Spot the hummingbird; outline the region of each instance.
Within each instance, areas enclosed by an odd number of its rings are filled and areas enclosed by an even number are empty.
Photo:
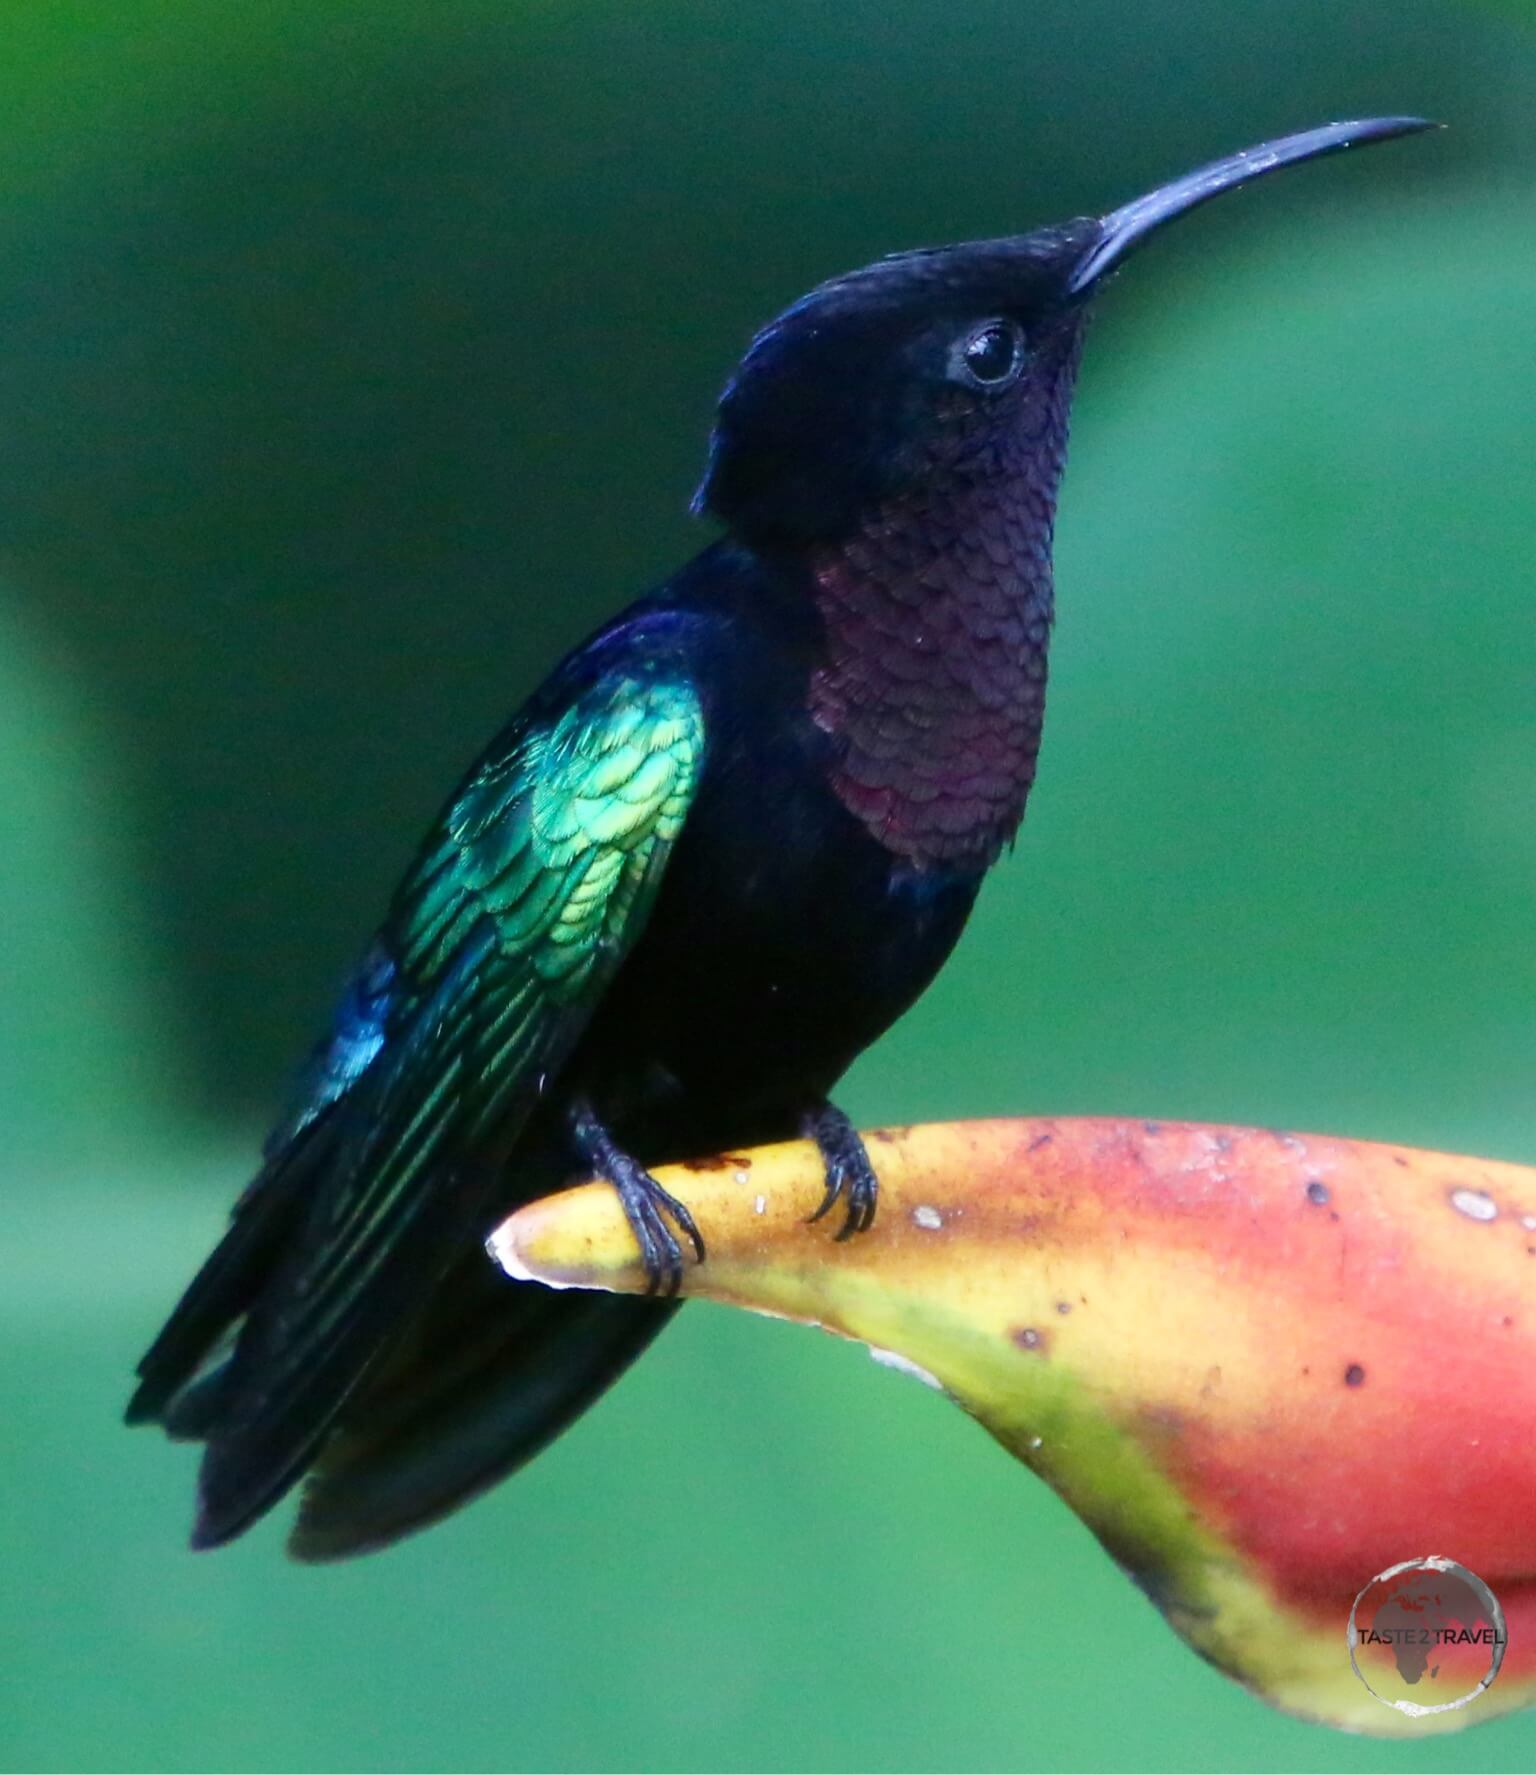
[[[927,988],[962,933],[984,876],[1016,836],[1037,770],[1053,612],[1052,538],[1075,378],[1092,301],[1126,257],[1173,218],[1276,169],[1432,127],[1413,117],[1326,124],[1221,159],[1113,210],[1015,236],[898,253],[817,286],[756,335],[720,400],[695,509],[719,527],[704,551],[561,660],[458,784],[406,873],[219,1242],[142,1361],[127,1418],[203,1444],[192,1545],[226,1544],[305,1480],[290,1551],[308,1561],[368,1552],[435,1521],[515,1471],[598,1397],[668,1322],[685,1264],[708,1260],[699,1228],[650,1167],[797,1136],[815,1139],[824,1160],[829,1237],[859,1237],[877,1217],[879,1184],[858,1134],[830,1097],[841,1075]],[[652,1284],[649,1298],[555,1291],[507,1278],[485,1256],[486,1235],[510,1210],[591,1174],[617,1189]]]

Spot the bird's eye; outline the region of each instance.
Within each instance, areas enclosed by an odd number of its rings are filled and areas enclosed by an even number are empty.
[[[1020,372],[1024,359],[1024,342],[1021,329],[1011,321],[995,320],[975,329],[960,341],[957,366],[964,380],[989,391],[994,391],[1012,382]]]

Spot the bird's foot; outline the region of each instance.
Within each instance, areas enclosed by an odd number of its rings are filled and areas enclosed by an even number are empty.
[[[828,1102],[801,1118],[801,1135],[815,1141],[824,1162],[826,1186],[824,1199],[809,1221],[822,1220],[841,1200],[845,1205],[845,1220],[835,1239],[842,1241],[873,1226],[879,1191],[878,1179],[863,1142],[847,1115]]]
[[[678,1232],[692,1244],[697,1262],[705,1260],[704,1241],[689,1210],[664,1189],[639,1162],[619,1147],[589,1102],[578,1104],[571,1127],[584,1160],[593,1172],[613,1184],[639,1248],[651,1295],[676,1296],[681,1286],[685,1258]]]

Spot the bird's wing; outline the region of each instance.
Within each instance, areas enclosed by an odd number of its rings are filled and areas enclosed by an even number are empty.
[[[232,1375],[232,1334],[281,1264],[288,1245],[303,1227],[314,1189],[336,1160],[347,1095],[363,1080],[382,1047],[398,973],[381,939],[373,944],[338,1006],[330,1032],[310,1057],[292,1104],[266,1141],[262,1166],[236,1204],[224,1236],[196,1276],[138,1366],[140,1383],[125,1414],[130,1424],[159,1420],[171,1436],[205,1439],[222,1415]]]
[[[680,661],[630,626],[568,667],[512,726],[462,786],[396,898],[380,940],[394,974],[378,1050],[324,1107],[342,1117],[337,1149],[283,1265],[249,1310],[203,1466],[197,1541],[212,1545],[236,1533],[290,1485],[372,1358],[433,1282],[483,1209],[492,1184],[484,1153],[503,1150],[572,1049],[613,972],[641,930],[697,785],[705,743],[703,712]]]

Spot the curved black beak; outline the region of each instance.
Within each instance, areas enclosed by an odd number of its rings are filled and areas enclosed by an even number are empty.
[[[1102,218],[1100,235],[1074,271],[1068,288],[1076,295],[1091,287],[1159,227],[1219,195],[1280,168],[1347,149],[1439,127],[1430,121],[1411,116],[1332,123],[1267,142],[1214,162],[1123,205]]]

